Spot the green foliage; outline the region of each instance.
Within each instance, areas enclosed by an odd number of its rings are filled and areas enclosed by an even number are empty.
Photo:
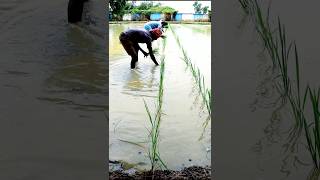
[[[152,13],[170,13],[170,14],[175,12],[176,11],[175,9],[168,6],[162,6],[159,4],[154,5],[156,6],[145,5],[144,4],[142,8],[141,5],[133,8],[134,9],[129,10],[130,13],[137,14],[141,14],[150,15]]]
[[[196,14],[202,14],[200,13],[205,14],[207,14],[209,10],[209,7],[207,6],[202,7],[202,4],[197,1],[195,1],[193,5],[195,13]]]
[[[206,6],[202,8],[202,12],[203,14],[207,14],[209,9],[209,8],[210,7]]]
[[[197,1],[195,1],[193,5],[195,13],[198,14],[200,14],[202,11],[202,6],[201,8],[202,4]]]
[[[143,2],[138,6],[136,7],[140,10],[147,10],[153,7],[153,2]]]
[[[160,12],[163,13],[170,13],[171,14],[175,12],[176,10],[175,9],[168,6],[164,6],[164,8],[163,6]]]
[[[126,9],[129,9],[130,8],[130,4],[125,0],[110,0],[109,3],[109,9],[112,11],[110,11],[112,14],[113,19],[117,20],[121,20],[126,11]]]
[[[280,82],[279,87],[281,95],[289,100],[295,121],[294,126],[289,135],[289,142],[293,142],[294,145],[304,129],[307,146],[315,167],[315,173],[313,174],[317,179],[320,171],[320,95],[320,88],[311,89],[308,84],[303,94],[301,91],[299,56],[295,41],[288,44],[285,27],[281,22],[278,16],[278,26],[276,29],[271,27],[269,17],[269,8],[266,16],[264,13],[263,13],[257,0],[239,0],[239,2],[246,14],[251,16],[255,23],[256,29],[264,44],[264,46],[267,50],[272,61],[274,70],[279,73]],[[294,52],[293,57],[295,61],[295,70],[296,74],[295,81],[292,81],[288,73],[289,59],[292,47],[294,48]],[[306,116],[305,108],[308,99],[311,106],[311,112],[313,112],[313,117],[311,118]]]

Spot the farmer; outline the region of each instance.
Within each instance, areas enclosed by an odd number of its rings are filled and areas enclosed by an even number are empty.
[[[148,31],[153,30],[151,29],[160,28],[163,32],[163,28],[164,28],[169,24],[161,19],[160,21],[150,21],[144,24],[144,29]]]
[[[135,65],[138,60],[138,54],[139,50],[143,53],[146,58],[150,53],[150,56],[153,62],[157,65],[159,65],[157,62],[153,53],[152,46],[152,42],[153,40],[157,40],[162,34],[162,30],[161,32],[160,28],[156,28],[149,31],[142,30],[138,29],[129,29],[125,31],[120,34],[119,39],[122,45],[126,51],[131,57],[132,58],[131,63],[131,69],[135,68]],[[139,45],[138,43],[146,43],[149,53],[145,52]]]

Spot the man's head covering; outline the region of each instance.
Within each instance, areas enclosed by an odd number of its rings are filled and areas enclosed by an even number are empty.
[[[162,33],[162,32],[160,28],[156,28],[151,30],[150,29],[150,33],[152,33],[156,40],[157,39],[160,37],[161,37]]]

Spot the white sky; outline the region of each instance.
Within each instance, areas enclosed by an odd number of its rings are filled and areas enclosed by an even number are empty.
[[[193,4],[195,1],[148,1],[149,2],[154,2],[154,4],[159,3],[159,2],[163,5],[165,6],[169,6],[177,10],[178,10],[179,13],[194,13],[194,9]],[[202,7],[207,6],[209,6],[209,9],[211,9],[211,1],[199,1],[202,5]],[[137,1],[136,4],[138,5],[142,2],[146,2],[144,1]]]

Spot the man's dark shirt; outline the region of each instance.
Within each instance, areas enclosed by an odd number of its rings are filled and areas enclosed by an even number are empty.
[[[147,47],[149,51],[150,56],[153,62],[157,65],[159,65],[158,64],[155,57],[153,53],[152,47],[152,43],[153,39],[151,33],[148,31],[143,30],[139,29],[129,29],[120,34],[120,39],[123,39],[128,40],[134,43],[136,43],[137,47],[139,47],[139,51],[140,49],[146,57],[148,54],[137,44],[140,43],[146,43]]]
[[[151,43],[153,40],[151,35],[150,32],[144,30],[138,29],[129,29],[125,31],[124,32],[124,33],[127,37],[129,39],[133,42],[138,43],[142,43],[151,44]]]

